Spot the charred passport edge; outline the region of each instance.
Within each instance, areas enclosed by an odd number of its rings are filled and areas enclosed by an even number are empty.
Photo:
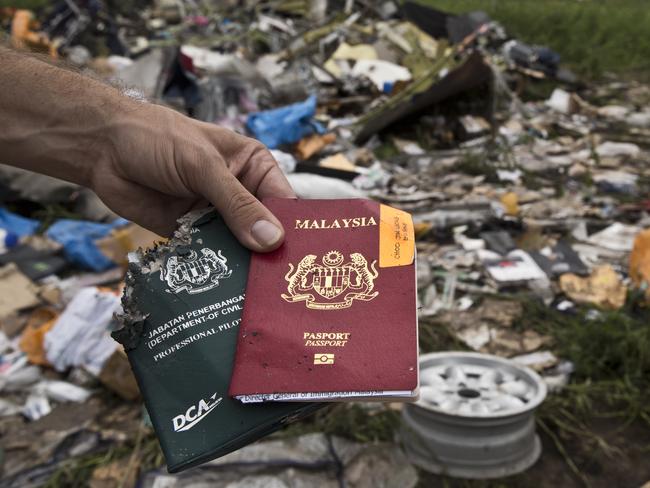
[[[123,310],[122,314],[117,315],[117,320],[123,326],[111,334],[114,340],[122,344],[127,352],[137,347],[144,330],[144,323],[148,316],[139,310],[137,300],[134,296],[134,290],[136,285],[137,277],[150,274],[160,270],[164,265],[166,257],[173,252],[182,252],[183,248],[192,244],[191,230],[193,226],[200,226],[218,217],[209,206],[208,208],[189,212],[177,220],[178,226],[171,239],[164,243],[158,243],[152,248],[148,250],[139,249],[129,254],[129,263],[125,280],[125,286],[121,301]]]

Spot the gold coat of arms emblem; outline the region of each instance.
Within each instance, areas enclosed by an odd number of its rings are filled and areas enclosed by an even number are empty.
[[[375,267],[376,259],[369,265],[365,257],[359,253],[350,253],[350,261],[344,263],[344,257],[341,252],[333,250],[326,253],[318,264],[316,255],[310,254],[304,257],[295,268],[290,262],[288,272],[285,277],[288,283],[287,294],[281,294],[282,298],[290,303],[304,301],[307,308],[325,310],[342,309],[350,307],[354,300],[370,301],[380,293],[374,290],[374,280],[379,274]]]

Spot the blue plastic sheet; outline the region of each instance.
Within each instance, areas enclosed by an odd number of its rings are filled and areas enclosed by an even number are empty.
[[[20,237],[22,237],[34,234],[34,233],[40,224],[40,222],[36,220],[26,218],[10,212],[4,208],[0,208],[0,227]]]
[[[275,109],[249,114],[246,125],[249,131],[260,141],[269,148],[274,149],[281,145],[294,143],[305,137],[314,133],[322,134],[326,131],[323,126],[312,119],[316,110],[316,96],[312,95],[305,101]]]
[[[66,258],[82,267],[95,271],[103,271],[116,265],[100,252],[94,241],[108,235],[114,228],[126,225],[128,221],[124,219],[117,219],[109,224],[74,220],[61,219],[55,222],[46,232],[47,237],[63,245]]]

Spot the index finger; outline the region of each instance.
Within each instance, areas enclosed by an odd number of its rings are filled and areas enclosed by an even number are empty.
[[[267,197],[292,198],[296,198],[296,195],[284,174],[271,154],[266,148],[262,148],[253,154],[247,164],[245,172],[240,176],[240,180],[245,187],[260,199]]]

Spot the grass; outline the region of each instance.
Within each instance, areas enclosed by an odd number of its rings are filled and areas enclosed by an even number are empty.
[[[650,78],[650,37],[646,35],[650,27],[650,10],[645,0],[444,0],[419,0],[424,4],[449,12],[460,13],[476,10],[483,10],[504,26],[509,34],[525,42],[549,46],[561,54],[564,61],[580,75],[590,78],[598,78],[608,72]]]
[[[611,445],[591,425],[599,420],[606,421],[615,432],[622,433],[628,428],[650,430],[650,310],[639,306],[638,299],[632,292],[624,309],[616,311],[601,311],[596,318],[589,318],[587,308],[580,309],[577,314],[564,314],[533,301],[525,301],[520,327],[529,328],[552,335],[555,340],[555,352],[561,357],[573,362],[575,369],[570,384],[559,393],[549,395],[538,411],[538,427],[551,438],[570,469],[585,485],[590,485],[566,445],[580,446],[577,453],[588,459],[595,451],[613,461],[620,456],[625,456],[625,447]]]
[[[560,356],[570,359],[576,366],[575,379],[579,381],[628,381],[633,383],[650,381],[650,311],[646,308],[640,307],[632,296],[625,307],[618,311],[600,311],[596,318],[588,318],[588,308],[581,309],[575,314],[564,314],[531,301],[525,302],[525,311],[519,326],[525,328],[531,328],[554,336],[557,343],[557,351]]]
[[[376,408],[368,409],[363,404],[355,403],[337,403],[326,407],[300,422],[291,425],[276,435],[280,437],[292,437],[314,432],[346,438],[353,441],[363,443],[386,442],[394,441],[395,433],[398,429],[400,421],[400,413],[383,404],[376,404]]]
[[[113,462],[119,462],[124,466],[133,466],[133,469],[138,470],[140,474],[152,469],[157,468],[164,464],[164,458],[158,442],[151,429],[141,428],[137,433],[134,439],[124,444],[115,445],[104,451],[92,453],[87,455],[72,458],[68,461],[63,463],[42,487],[47,488],[56,488],[64,486],[74,487],[87,486],[96,468],[107,465]],[[128,488],[123,481],[118,488]]]
[[[639,306],[638,297],[631,293],[627,303],[623,309],[616,311],[600,311],[598,317],[589,319],[589,307],[580,308],[576,314],[563,313],[527,296],[518,297],[523,306],[523,312],[515,327],[521,330],[535,330],[554,339],[552,348],[557,357],[572,361],[575,370],[571,377],[571,382],[561,393],[549,395],[540,412],[543,418],[565,428],[565,420],[577,426],[580,418],[593,417],[618,419],[621,428],[637,420],[642,420],[650,429],[650,308]],[[420,344],[424,352],[446,350],[460,350],[466,348],[441,324],[437,324],[434,318],[420,321]],[[585,435],[594,439],[584,428]]]
[[[49,4],[48,0],[0,0],[0,8],[6,8],[4,7],[32,10],[37,10],[45,7]]]

